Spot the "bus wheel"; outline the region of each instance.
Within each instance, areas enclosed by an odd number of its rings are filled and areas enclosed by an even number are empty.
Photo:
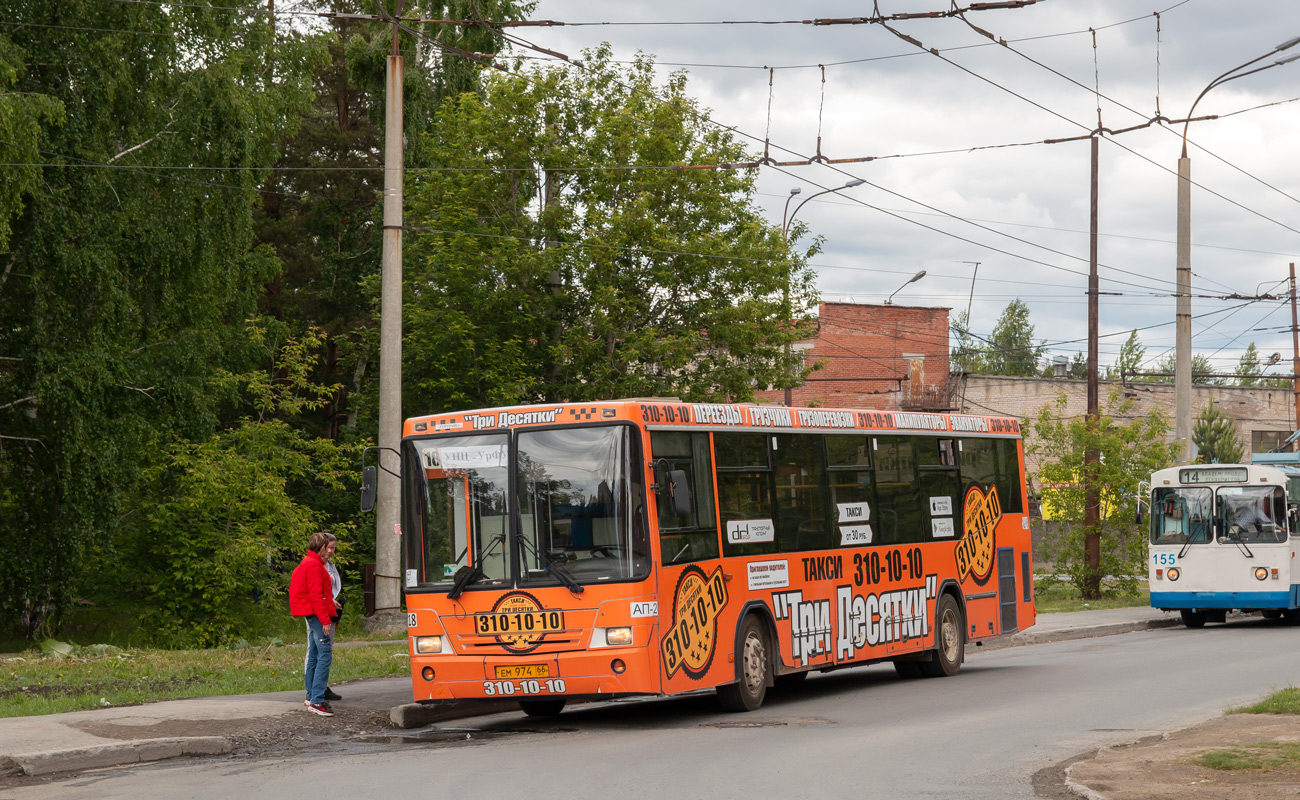
[[[950,594],[943,594],[938,602],[936,612],[937,625],[936,636],[936,649],[930,653],[930,660],[917,662],[921,672],[926,677],[946,677],[956,675],[964,658],[964,625],[963,616],[957,603]]]
[[[524,700],[518,701],[520,708],[526,715],[534,717],[551,717],[558,716],[566,705],[566,698],[554,699]]]
[[[724,710],[735,712],[753,711],[761,707],[769,680],[770,668],[767,650],[767,641],[763,626],[757,615],[750,614],[745,618],[739,639],[740,644],[737,654],[740,666],[740,680],[735,683],[717,687],[717,694]]]
[[[1282,611],[1279,609],[1265,609],[1260,612],[1263,618],[1269,620],[1278,620],[1282,615]]]
[[[1203,627],[1207,620],[1206,612],[1187,609],[1181,609],[1180,613],[1183,624],[1188,628],[1194,629]]]
[[[922,677],[921,662],[906,660],[894,660],[893,665],[898,676],[904,679],[917,679]]]

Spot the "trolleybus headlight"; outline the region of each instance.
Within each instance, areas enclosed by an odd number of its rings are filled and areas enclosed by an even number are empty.
[[[1262,566],[1255,568],[1254,575],[1257,579],[1262,581],[1267,579],[1269,574],[1268,568]]]
[[[440,634],[433,636],[423,636],[415,637],[414,641],[415,651],[418,654],[437,654],[443,652],[443,638]]]
[[[605,640],[608,645],[615,646],[624,646],[633,644],[633,635],[631,627],[613,627],[605,629]]]
[[[433,668],[426,665],[422,670],[421,673],[422,678],[428,682],[433,682],[435,678],[435,672]]]
[[[1181,570],[1176,567],[1171,567],[1167,572],[1167,576],[1170,581],[1177,581],[1181,575]]]

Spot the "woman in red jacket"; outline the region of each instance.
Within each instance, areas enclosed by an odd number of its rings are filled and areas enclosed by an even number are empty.
[[[305,618],[308,634],[308,646],[304,676],[305,686],[309,700],[308,711],[323,716],[332,716],[333,712],[325,697],[328,688],[330,667],[332,660],[332,618],[335,612],[331,581],[322,553],[329,544],[329,535],[318,531],[309,538],[307,554],[292,573],[289,591],[291,615]]]

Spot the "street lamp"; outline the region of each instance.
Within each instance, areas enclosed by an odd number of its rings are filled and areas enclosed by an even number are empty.
[[[1187,130],[1196,106],[1210,90],[1229,81],[1296,60],[1300,54],[1276,60],[1270,64],[1243,72],[1241,70],[1300,43],[1300,36],[1281,43],[1270,52],[1227,71],[1215,79],[1198,95],[1186,117],[1182,139],[1182,150],[1178,165],[1177,220],[1176,311],[1175,409],[1175,437],[1181,448],[1180,459],[1186,460],[1192,432],[1191,405],[1191,380],[1192,358],[1191,350],[1190,259],[1190,214],[1191,168],[1187,150]]]
[[[841,186],[823,190],[813,194],[803,200],[797,205],[792,213],[787,214],[791,200],[802,191],[799,187],[792,188],[789,192],[783,211],[783,220],[782,229],[783,243],[788,243],[788,230],[798,212],[807,202],[821,195],[855,187],[865,183],[865,179],[852,179]],[[787,320],[791,320],[789,275],[787,277],[784,296],[784,302]],[[789,408],[792,404],[792,387],[788,385],[784,389],[784,405]],[[786,361],[789,362],[791,349],[791,345],[787,342],[785,346]],[[789,376],[787,374],[787,385]]]
[[[921,270],[914,275],[907,281],[890,295],[885,302],[886,305],[892,304],[892,297],[908,285],[922,279],[926,274],[926,270]]]

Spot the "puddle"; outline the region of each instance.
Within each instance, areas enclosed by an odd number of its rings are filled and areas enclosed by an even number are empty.
[[[735,729],[777,727],[789,725],[787,721],[760,721],[758,722],[729,722],[707,723],[700,725],[700,727],[718,728],[725,729]]]
[[[564,733],[577,732],[578,728],[564,727],[552,727],[550,728],[511,728],[489,729],[467,728],[438,728],[427,730],[419,730],[408,733],[395,733],[357,737],[351,740],[355,742],[375,744],[405,744],[458,743],[493,740],[515,735]]]

